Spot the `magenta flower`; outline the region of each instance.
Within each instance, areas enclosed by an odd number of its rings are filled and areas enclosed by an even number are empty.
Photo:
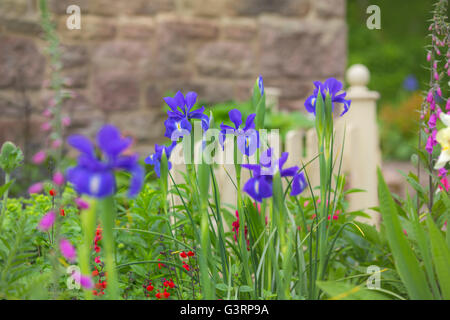
[[[37,165],[43,163],[46,158],[46,153],[42,150],[38,152],[32,157],[32,162]]]
[[[70,117],[66,116],[67,117],[63,117],[62,120],[62,124],[65,126],[69,126],[71,124],[71,120]]]
[[[59,148],[62,144],[61,140],[59,139],[55,139],[57,140],[53,140],[51,144],[51,146],[54,150],[55,149]]]
[[[61,186],[64,182],[64,175],[60,172],[56,172],[53,176],[53,183],[58,186]]]
[[[429,103],[430,103],[434,100],[433,98],[433,94],[431,89],[428,93],[426,101]]]
[[[38,193],[42,192],[43,188],[43,183],[41,182],[39,182],[34,184],[29,187],[28,192],[29,194]]]
[[[78,272],[74,272],[72,275],[72,277],[75,281],[75,282],[79,284],[85,289],[92,289],[94,286],[92,279],[89,276],[83,275]]]
[[[89,208],[89,204],[81,198],[77,198],[76,197],[75,202],[77,205],[79,209],[87,209]]]
[[[42,114],[43,114],[44,117],[49,118],[53,115],[52,114],[51,110],[47,108],[47,109],[44,110]]]
[[[436,113],[432,113],[434,114],[431,114],[428,124],[429,128],[432,129],[436,127],[437,116]]]
[[[431,135],[428,138],[427,143],[425,148],[428,153],[431,154],[433,151],[434,146],[437,144],[436,136],[437,132],[437,130],[433,130]]]
[[[60,250],[62,254],[68,261],[73,262],[75,261],[76,257],[76,250],[68,240],[63,238],[64,239],[61,239],[59,244]]]
[[[53,226],[56,217],[54,211],[50,211],[42,217],[37,228],[42,231],[47,231]]]
[[[51,124],[48,122],[46,122],[41,125],[41,130],[44,131],[49,131],[51,128]]]

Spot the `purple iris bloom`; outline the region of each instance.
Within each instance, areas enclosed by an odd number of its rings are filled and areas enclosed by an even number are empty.
[[[154,170],[158,177],[160,177],[161,163],[162,155],[164,151],[168,160],[169,159],[171,154],[171,153],[176,145],[176,141],[173,141],[171,145],[169,146],[165,146],[156,144],[155,147],[155,153],[154,153],[150,155],[145,159],[145,163],[149,164],[154,166]],[[168,170],[172,169],[172,165],[170,161],[168,161]]]
[[[97,135],[97,144],[103,155],[103,160],[98,159],[96,155],[94,146],[89,139],[82,135],[71,135],[68,139],[68,144],[80,151],[77,166],[69,168],[66,173],[68,181],[74,185],[76,191],[81,194],[86,194],[93,197],[100,198],[106,197],[114,194],[116,187],[114,174],[114,170],[124,170],[131,173],[131,178],[129,190],[129,195],[134,196],[139,192],[143,184],[144,176],[144,170],[138,163],[138,155],[124,156],[120,154],[129,147],[132,141],[132,138],[122,138],[119,130],[115,127],[111,125],[105,125],[99,131]]]
[[[205,109],[204,107],[191,111],[197,100],[197,93],[193,92],[188,92],[185,97],[179,90],[174,97],[168,97],[164,98],[165,101],[170,108],[171,109],[167,113],[169,117],[165,122],[166,129],[165,136],[172,139],[173,141],[191,132],[192,126],[189,120],[194,119],[198,119],[202,121],[202,128],[206,131],[209,127],[209,120],[208,116],[204,114]]]
[[[264,94],[264,90],[263,77],[260,75],[258,79],[258,86],[262,97]]]
[[[220,125],[221,131],[219,141],[223,149],[224,142],[227,134],[232,134],[237,136],[237,146],[241,153],[250,156],[254,154],[256,150],[259,146],[259,134],[257,130],[255,130],[255,125],[254,120],[257,114],[250,114],[247,118],[244,127],[241,129],[240,127],[242,123],[242,116],[241,112],[237,109],[233,109],[229,111],[229,117],[231,121],[234,125],[234,127],[222,124]]]
[[[248,180],[244,186],[243,190],[251,196],[255,201],[262,202],[262,198],[268,198],[272,196],[273,192],[272,188],[273,182],[273,177],[278,170],[280,172],[281,177],[293,177],[290,196],[295,196],[303,192],[307,185],[303,172],[298,173],[299,169],[297,166],[290,167],[285,169],[283,167],[288,157],[288,153],[284,151],[278,161],[274,161],[272,154],[272,148],[268,149],[261,155],[260,164],[244,164],[241,166],[252,171],[253,177]]]
[[[324,100],[328,91],[329,95],[330,93],[332,104],[332,110],[334,110],[334,102],[343,103],[344,109],[340,116],[344,115],[349,109],[352,100],[345,100],[346,93],[345,92],[338,94],[342,89],[343,87],[342,83],[334,78],[329,78],[323,83],[316,81],[314,82],[315,88],[313,94],[307,98],[304,104],[308,112],[316,114],[316,103],[319,89]]]

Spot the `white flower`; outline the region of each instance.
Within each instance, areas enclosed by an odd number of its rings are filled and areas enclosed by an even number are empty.
[[[441,145],[442,150],[436,163],[434,169],[439,169],[445,167],[446,163],[450,161],[450,116],[441,111],[440,118],[441,120],[447,127],[438,131],[436,138],[437,142]]]

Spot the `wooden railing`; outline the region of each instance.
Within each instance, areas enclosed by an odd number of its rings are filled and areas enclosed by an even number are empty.
[[[343,149],[341,173],[346,175],[346,189],[351,188],[361,189],[365,192],[352,193],[348,195],[346,199],[349,203],[348,211],[363,210],[372,217],[364,221],[377,226],[379,222],[379,214],[370,208],[378,205],[376,166],[381,166],[381,158],[379,146],[379,139],[376,115],[376,102],[379,97],[378,92],[370,91],[367,87],[370,77],[368,69],[362,65],[353,65],[348,70],[346,76],[350,86],[347,90],[347,98],[352,100],[350,110],[342,117],[338,117],[339,113],[336,109],[334,150],[337,160],[335,168],[337,174],[341,153]],[[306,164],[318,155],[317,140],[315,129],[308,130],[295,130],[287,133],[284,148],[290,154],[286,166]],[[221,202],[234,205],[236,201],[236,189],[229,176],[235,178],[234,168],[233,164],[218,165],[215,172],[219,187]],[[318,161],[314,160],[307,167],[307,173],[313,187],[318,186],[320,182],[319,175]],[[185,183],[179,171],[185,171],[185,164],[174,165],[175,182]],[[277,101],[278,90],[268,88],[267,93],[273,93],[274,97],[269,95],[267,100],[272,102],[274,108],[278,108]],[[248,170],[242,170],[242,186],[249,177]],[[345,135],[344,149],[342,143]]]

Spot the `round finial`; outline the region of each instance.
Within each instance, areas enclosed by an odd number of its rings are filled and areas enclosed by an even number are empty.
[[[352,86],[362,86],[366,87],[369,82],[370,78],[370,73],[367,67],[361,64],[357,64],[353,65],[347,70],[346,75],[347,80],[351,87]]]

